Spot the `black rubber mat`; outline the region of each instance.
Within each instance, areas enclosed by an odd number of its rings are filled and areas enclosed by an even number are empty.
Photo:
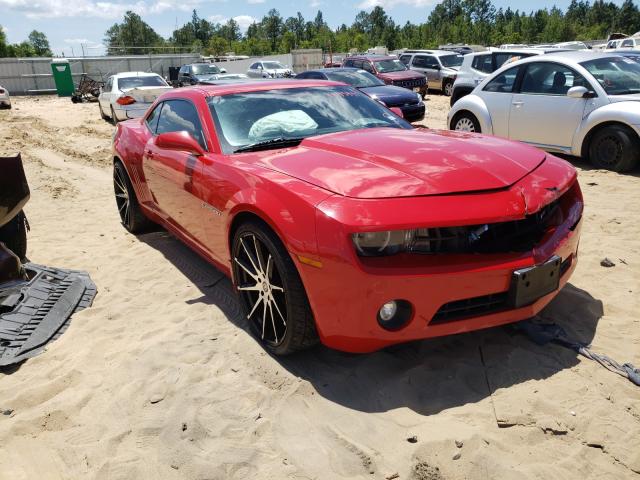
[[[24,265],[30,280],[10,282],[0,285],[0,367],[17,363],[41,353],[47,343],[57,339],[68,327],[72,314],[90,306],[97,292],[96,287],[86,272],[49,267],[28,263]]]

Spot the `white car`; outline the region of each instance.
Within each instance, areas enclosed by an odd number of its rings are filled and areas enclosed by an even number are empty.
[[[477,86],[473,92],[455,103],[448,115],[449,129],[494,135],[528,143],[548,151],[589,158],[595,166],[621,172],[631,170],[640,159],[640,64],[620,55],[587,51],[571,51],[531,57],[504,66]]]
[[[3,87],[0,84],[0,108],[11,108],[11,103],[10,96],[8,90]]]
[[[114,124],[124,120],[141,117],[160,94],[172,89],[162,77],[156,73],[138,72],[124,72],[110,76],[101,91],[98,100],[100,114],[103,119],[110,119]]]
[[[294,77],[295,75],[293,71],[285,65],[277,61],[259,61],[250,65],[249,69],[247,71],[247,75],[252,78],[279,78]]]

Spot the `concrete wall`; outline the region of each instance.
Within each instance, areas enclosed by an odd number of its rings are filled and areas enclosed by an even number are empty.
[[[186,63],[198,62],[201,57],[197,54],[172,54],[170,55],[127,56],[116,56],[69,58],[74,82],[78,82],[81,74],[86,73],[91,77],[97,80],[106,80],[111,74],[128,71],[152,71],[163,76],[168,76],[168,67],[173,66],[180,66]],[[10,58],[0,59],[0,84],[13,95],[51,93],[55,93],[55,85],[52,75],[50,58],[26,58],[22,59]]]

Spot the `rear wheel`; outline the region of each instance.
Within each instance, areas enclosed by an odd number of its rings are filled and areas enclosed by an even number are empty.
[[[450,97],[452,95],[453,91],[453,82],[449,81],[445,82],[445,83],[443,87],[443,91],[445,95]]]
[[[313,317],[303,285],[295,266],[279,238],[262,222],[253,220],[242,224],[235,232],[232,245],[232,258],[234,278],[242,306],[252,331],[270,351],[277,355],[284,355],[313,346],[318,340]]]
[[[115,125],[119,122],[119,121],[115,113],[113,106],[110,107],[111,115],[111,120],[114,126]]]
[[[134,234],[142,233],[148,231],[153,228],[154,223],[143,214],[130,181],[127,172],[122,164],[118,161],[114,163],[113,180],[116,203],[122,224],[128,231]]]
[[[462,131],[469,132],[477,133],[481,133],[481,128],[479,123],[477,119],[474,115],[466,111],[464,111],[457,114],[452,121],[450,126],[452,130]]]
[[[640,143],[636,135],[627,127],[620,125],[613,125],[602,128],[595,133],[589,145],[589,157],[594,166],[618,172],[625,172],[631,170],[638,164],[640,157]]]

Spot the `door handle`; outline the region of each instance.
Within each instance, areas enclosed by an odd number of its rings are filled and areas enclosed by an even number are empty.
[[[515,101],[511,103],[513,104],[511,105],[517,106],[521,106],[525,103],[521,101]]]

